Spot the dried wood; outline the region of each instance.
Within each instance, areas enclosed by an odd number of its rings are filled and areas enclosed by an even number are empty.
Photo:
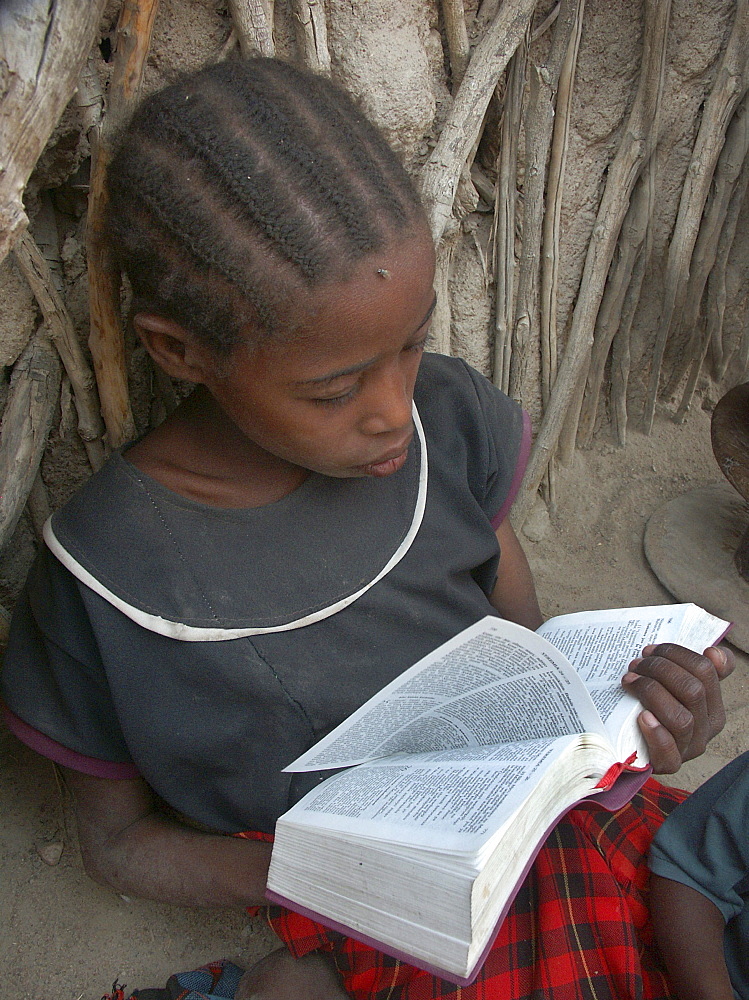
[[[682,322],[691,259],[715,168],[733,112],[749,86],[749,0],[738,0],[735,20],[714,86],[705,104],[702,119],[686,176],[670,246],[664,280],[664,302],[653,352],[648,392],[643,417],[643,428],[646,434],[651,433],[660,381],[662,363],[669,338]]]
[[[542,227],[541,246],[540,349],[541,363],[541,392],[544,408],[548,405],[557,370],[557,311],[559,248],[561,225],[561,212],[576,68],[584,14],[584,0],[580,0],[575,6],[573,30],[568,40],[557,82],[557,90],[549,160],[546,204]],[[566,35],[564,24],[558,29]]]
[[[716,164],[711,191],[694,247],[682,312],[685,323],[697,317],[709,275],[716,262],[718,246],[728,210],[745,158],[749,152],[749,101],[745,100],[738,108],[728,128],[724,145]],[[695,324],[690,339],[681,357],[674,366],[665,391],[668,397],[675,393],[686,372],[693,367],[693,361],[703,356],[702,336],[699,324]]]
[[[293,0],[293,11],[297,34],[297,40],[304,64],[313,71],[329,75],[331,70],[331,61],[328,47],[326,14],[323,0]]]
[[[726,276],[730,250],[734,242],[738,221],[749,184],[749,160],[745,160],[728,210],[721,234],[715,265],[708,278],[706,301],[706,315],[713,365],[713,374],[716,380],[721,381],[725,376],[733,353],[725,342],[723,324],[727,297]]]
[[[461,172],[479,136],[487,106],[501,74],[524,36],[538,0],[505,0],[488,29],[476,46],[438,141],[428,161],[421,170],[420,185],[435,242],[439,241],[451,214]]]
[[[469,60],[469,44],[463,0],[442,0],[442,10],[446,33],[451,71],[453,92],[457,89],[464,75]]]
[[[542,241],[547,164],[552,140],[557,90],[573,34],[581,23],[584,0],[565,0],[556,8],[558,16],[547,61],[543,66],[530,66],[529,114],[525,127],[525,168],[523,188],[522,244],[518,268],[517,291],[513,324],[513,372],[510,381],[510,393],[522,401],[531,345],[539,339],[540,327],[538,296],[539,264]]]
[[[656,178],[656,157],[652,156],[647,170],[640,181],[647,189],[649,223],[646,229],[644,246],[636,260],[624,299],[618,329],[615,335],[612,347],[611,380],[611,413],[612,423],[619,447],[625,447],[628,423],[627,394],[631,364],[633,320],[639,303],[644,276],[652,254],[653,232],[652,219],[655,202]]]
[[[621,327],[625,299],[638,260],[642,254],[651,220],[652,206],[647,178],[642,177],[636,186],[627,214],[623,223],[615,260],[606,287],[597,319],[584,399],[579,422],[577,437],[577,447],[589,447],[592,440],[601,392],[606,362],[615,336]]]
[[[271,57],[275,55],[275,47],[273,39],[273,28],[272,9],[262,0],[229,0],[229,7],[233,23],[236,29],[242,55],[246,57],[257,55]]]
[[[18,0],[14,3],[0,4],[0,64],[3,68],[2,91],[0,98],[0,263],[28,224],[22,200],[27,181],[73,92],[96,35],[105,0],[59,0],[52,4],[47,0]]]
[[[657,132],[654,128],[662,86],[671,0],[647,0],[644,39],[643,67],[637,93],[627,123],[620,147],[608,170],[607,181],[588,249],[582,279],[564,355],[525,476],[523,493],[516,505],[515,519],[520,525],[526,516],[558,441],[569,405],[588,363],[595,325],[609,269],[633,188],[657,141]]]
[[[541,23],[533,30],[531,38],[531,45],[544,35],[555,22],[560,15],[562,6],[562,0],[560,0]]]
[[[526,38],[516,51],[508,67],[508,80],[505,93],[498,164],[494,220],[495,290],[494,352],[493,375],[494,383],[506,393],[514,394],[512,353],[516,346],[513,328],[515,273],[515,248],[518,152],[528,49]],[[524,339],[521,347],[528,349]]]
[[[87,224],[87,246],[90,322],[89,347],[91,351],[109,448],[119,447],[135,436],[135,426],[129,399],[124,338],[120,313],[121,276],[112,263],[100,237],[107,209],[104,180],[112,154],[112,138],[116,129],[138,98],[159,0],[126,0],[121,9],[114,43],[112,76],[109,89],[107,113],[89,132],[92,155]]]
[[[677,423],[683,422],[690,406],[710,343],[722,342],[722,335],[726,301],[726,272],[729,253],[734,240],[738,221],[749,184],[749,161],[744,159],[743,166],[733,184],[729,201],[724,212],[717,211],[709,214],[720,215],[720,226],[714,248],[707,248],[704,256],[713,258],[714,264],[707,279],[708,291],[704,331],[699,338],[700,328],[696,328],[696,336],[692,338],[688,378],[675,418]],[[717,220],[712,219],[705,243],[710,243]],[[698,271],[704,268],[707,262],[700,252]],[[702,249],[698,238],[695,254]],[[735,161],[730,167],[731,173],[735,166]],[[705,287],[703,281],[699,293]]]
[[[0,494],[0,550],[8,543],[14,531],[32,489],[47,442],[57,405],[60,388],[61,370],[59,357],[46,333],[40,328],[27,346],[13,369],[9,393],[0,428],[0,482],[4,485]]]
[[[93,471],[101,467],[105,458],[102,440],[104,432],[95,385],[95,380],[76,335],[73,323],[58,289],[60,282],[55,280],[49,264],[30,234],[26,231],[16,245],[14,256],[36,298],[46,323],[49,335],[60,356],[72,386],[78,419],[78,432],[83,441]],[[51,247],[48,253],[51,257],[54,252]]]

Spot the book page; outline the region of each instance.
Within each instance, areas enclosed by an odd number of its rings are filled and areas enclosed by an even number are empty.
[[[644,646],[668,641],[677,642],[699,652],[723,635],[728,624],[692,604],[592,611],[559,616],[544,623],[539,630],[557,648],[563,652],[580,674],[614,742],[618,733],[625,728],[637,737],[641,750],[644,745],[631,718],[639,712],[639,702],[622,688],[620,682],[631,660],[640,655]]]
[[[489,616],[470,627],[404,672],[314,747],[288,766],[284,771],[304,771],[345,767],[403,752],[414,753],[473,745],[486,745],[559,736],[567,733],[605,732],[590,697],[574,670],[544,638],[522,626]]]
[[[487,747],[474,747],[424,754],[391,757],[331,776],[285,813],[280,822],[333,830],[390,843],[414,844],[443,852],[473,853],[510,817],[536,786],[541,776],[564,750],[577,742],[574,736]]]

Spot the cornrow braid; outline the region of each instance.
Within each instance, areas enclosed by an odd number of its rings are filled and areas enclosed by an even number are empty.
[[[224,62],[183,77],[178,82],[145,100],[123,132],[108,172],[109,215],[106,237],[116,261],[133,286],[134,308],[174,319],[218,353],[226,354],[239,342],[249,322],[260,332],[277,333],[287,304],[300,292],[346,279],[355,264],[425,217],[411,179],[383,138],[347,94],[324,77],[304,72],[278,60],[257,58]]]

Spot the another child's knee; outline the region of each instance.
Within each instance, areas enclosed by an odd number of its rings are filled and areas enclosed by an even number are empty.
[[[297,961],[286,948],[280,948],[263,958],[244,974],[235,993],[235,1000],[343,1000],[347,997],[331,959],[319,953],[310,954]]]

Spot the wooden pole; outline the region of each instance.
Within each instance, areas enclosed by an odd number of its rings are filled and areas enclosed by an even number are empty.
[[[699,130],[686,176],[670,246],[664,282],[664,302],[653,352],[649,385],[643,416],[643,428],[646,434],[651,433],[660,381],[661,368],[668,339],[681,322],[692,255],[718,157],[723,146],[727,127],[736,106],[748,88],[747,63],[749,55],[749,0],[738,0],[734,24],[713,89],[705,104]]]
[[[469,57],[469,44],[463,0],[442,0],[442,10],[447,40],[451,71],[453,92],[457,91],[466,69]]]
[[[88,134],[92,149],[92,161],[87,226],[87,244],[90,318],[91,322],[89,340],[106,432],[106,442],[109,448],[118,448],[135,436],[135,425],[129,398],[124,339],[120,313],[120,274],[113,265],[100,237],[107,209],[104,184],[107,168],[113,152],[113,133],[138,98],[159,0],[125,0],[121,9],[116,35],[107,114]]]
[[[261,0],[229,0],[229,7],[239,40],[241,54],[246,57],[256,55],[271,57],[275,55],[275,47],[273,39],[272,3],[269,7]]]
[[[13,369],[9,393],[0,427],[0,481],[3,485],[0,495],[0,550],[5,547],[11,538],[36,479],[57,406],[60,388],[61,370],[59,356],[41,327],[32,338]]]
[[[518,375],[518,366],[513,364],[513,351],[520,348],[527,353],[527,338],[520,334],[520,342],[513,332],[513,323],[516,262],[515,251],[518,153],[527,61],[527,37],[518,47],[508,67],[501,132],[495,203],[495,292],[494,383],[504,391],[512,395],[517,391],[512,377]]]
[[[540,322],[538,298],[539,265],[542,241],[547,167],[552,140],[555,116],[555,104],[559,82],[573,36],[579,34],[584,0],[564,0],[559,9],[546,65],[530,67],[529,111],[525,129],[525,168],[523,186],[522,241],[517,273],[517,294],[512,324],[513,336],[513,373],[510,379],[510,393],[522,402],[530,349],[540,338]],[[548,385],[543,402],[548,400]],[[548,364],[542,366],[548,371]]]
[[[435,148],[421,171],[420,186],[435,244],[440,240],[451,213],[461,173],[480,133],[488,103],[501,75],[524,36],[538,0],[505,0],[488,29],[474,49],[469,64]]]
[[[514,507],[513,521],[520,525],[526,517],[558,441],[569,405],[588,364],[596,318],[622,223],[629,205],[630,195],[644,164],[649,159],[657,139],[653,126],[662,87],[671,0],[647,0],[644,40],[643,68],[637,93],[619,150],[609,169],[606,186],[592,234],[565,352],[554,387],[525,475],[522,492]]]
[[[0,87],[0,263],[4,259],[28,224],[23,202],[25,186],[46,144],[71,97],[96,35],[106,0],[20,0],[13,3],[0,3],[0,65],[2,69],[2,83]]]
[[[325,8],[322,0],[293,0],[293,11],[298,43],[304,64],[313,71],[329,75],[331,70],[331,63],[327,37],[327,26]]]

